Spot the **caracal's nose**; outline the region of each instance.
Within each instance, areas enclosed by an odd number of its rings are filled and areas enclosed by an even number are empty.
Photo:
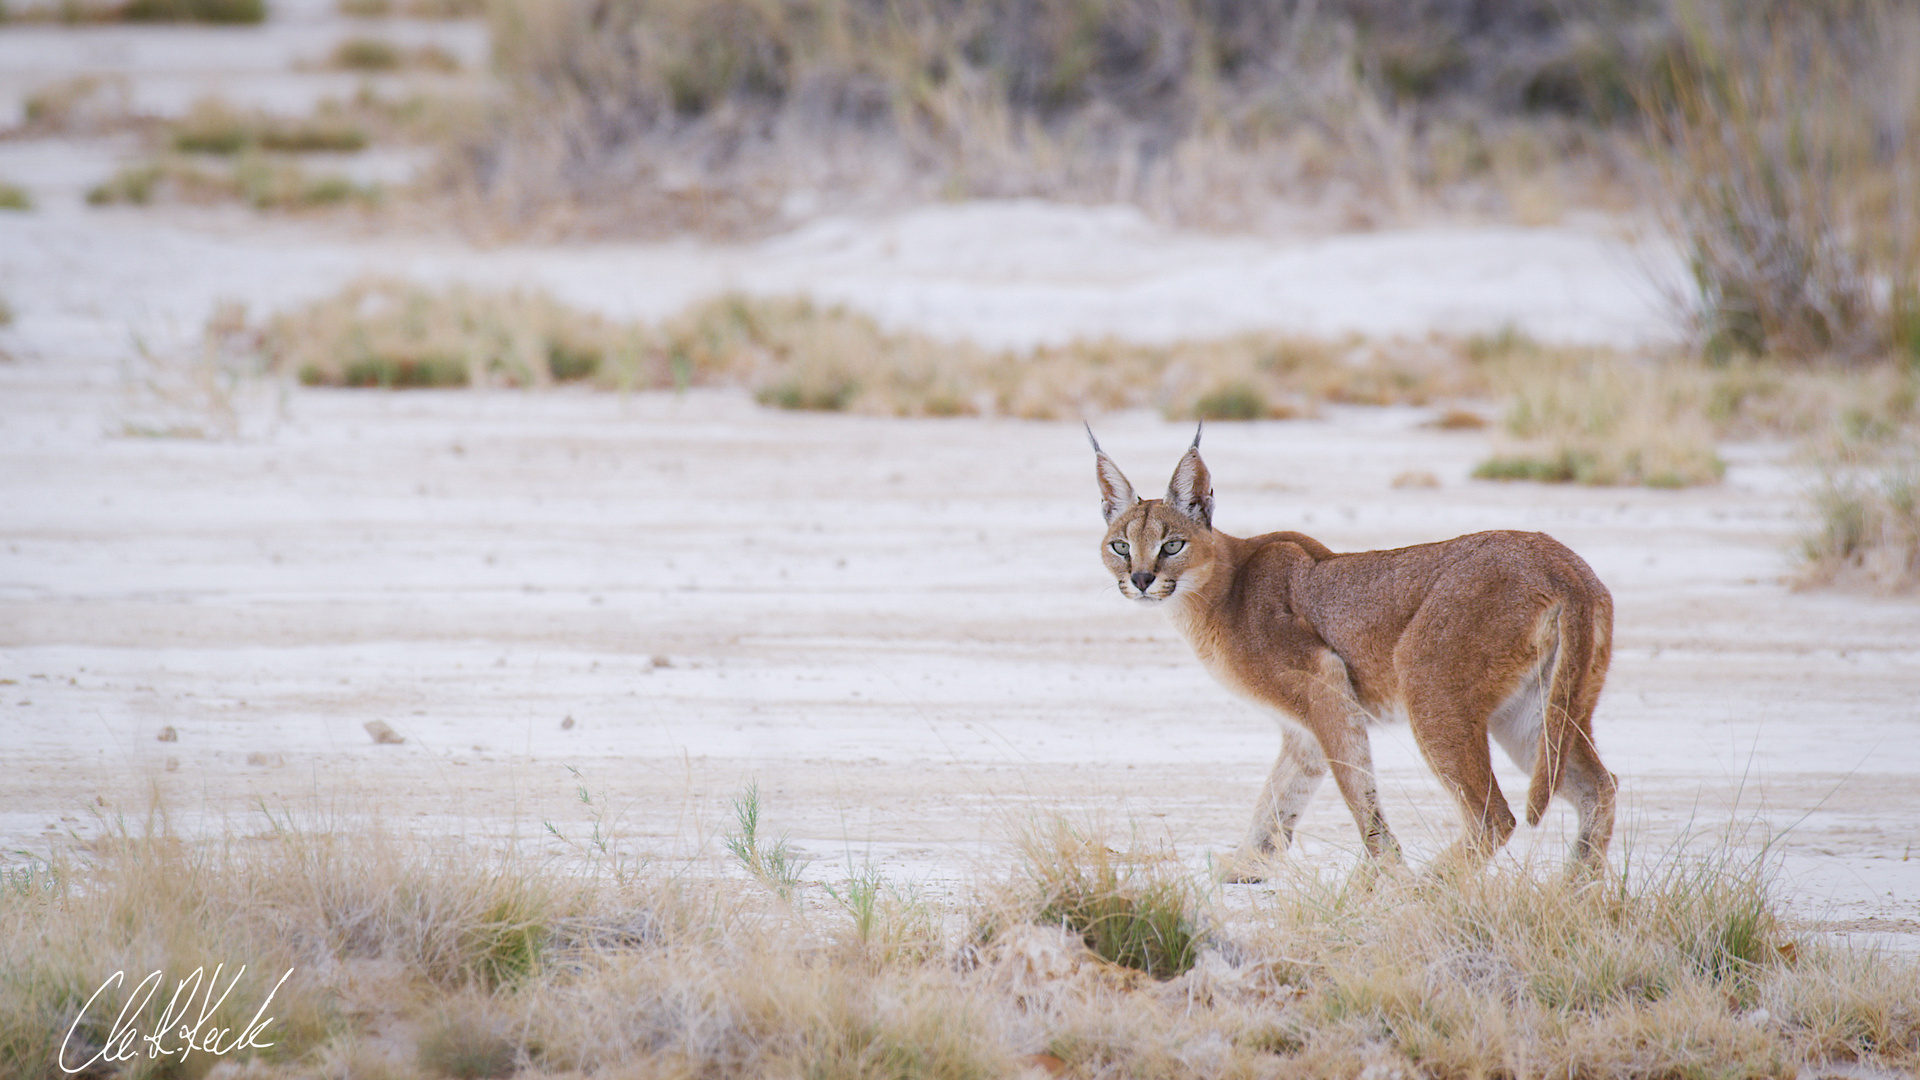
[[[1144,593],[1156,578],[1152,572],[1140,571],[1131,574],[1131,580],[1138,590]]]

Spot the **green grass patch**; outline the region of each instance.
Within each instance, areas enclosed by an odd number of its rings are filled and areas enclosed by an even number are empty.
[[[1102,835],[1080,831],[1058,821],[1051,828],[1028,837],[1022,845],[1022,864],[1016,888],[1025,898],[1025,915],[1036,924],[1061,926],[1081,936],[1093,954],[1110,963],[1138,970],[1161,981],[1190,970],[1199,954],[1198,895],[1186,871],[1167,854],[1115,850]]]
[[[178,22],[200,22],[222,24],[255,24],[264,21],[267,13],[266,0],[131,0],[119,7],[120,17],[130,21]]]
[[[333,66],[347,70],[377,72],[398,70],[402,64],[402,53],[398,46],[386,40],[374,38],[350,38],[340,42],[330,54],[330,61]]]
[[[275,118],[262,113],[236,111],[216,99],[199,101],[187,115],[168,125],[170,146],[180,152],[232,155],[252,149],[288,153],[321,152],[354,152],[365,148],[370,140],[365,129],[337,112],[301,119]]]
[[[383,194],[377,186],[362,185],[340,174],[311,174],[287,157],[271,154],[243,152],[213,169],[185,157],[169,156],[121,168],[114,176],[87,192],[87,203],[97,206],[119,204],[146,205],[161,201],[205,205],[237,202],[263,212],[300,212],[347,206],[371,208],[382,202]]]
[[[757,782],[748,786],[733,802],[736,828],[726,836],[726,848],[747,871],[783,897],[792,896],[809,861],[791,846],[785,833],[771,840],[762,834],[760,818],[762,807]]]
[[[329,55],[329,65],[344,70],[371,73],[393,72],[406,68],[451,72],[461,68],[458,59],[442,48],[432,44],[406,49],[382,38],[355,37],[342,40]]]
[[[485,15],[487,0],[338,0],[337,9],[342,15],[363,18],[377,18],[398,15],[414,18],[474,18]]]
[[[1271,408],[1264,394],[1257,388],[1245,382],[1236,382],[1215,389],[1201,396],[1193,404],[1193,414],[1202,420],[1251,420],[1265,418],[1271,414]]]
[[[73,24],[123,22],[187,22],[240,25],[256,24],[264,21],[267,11],[266,0],[54,0],[54,2],[11,9],[0,3],[0,22],[15,21],[58,22]]]

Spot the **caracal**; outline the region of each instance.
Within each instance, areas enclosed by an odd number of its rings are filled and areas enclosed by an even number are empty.
[[[1226,881],[1259,881],[1267,861],[1285,849],[1312,793],[1330,769],[1372,858],[1398,861],[1401,854],[1380,809],[1365,723],[1404,713],[1426,761],[1459,801],[1465,831],[1442,860],[1478,866],[1507,841],[1516,824],[1490,766],[1489,736],[1531,777],[1526,820],[1535,826],[1555,794],[1566,796],[1578,812],[1578,833],[1570,858],[1577,873],[1602,869],[1614,821],[1616,778],[1602,765],[1591,737],[1591,718],[1609,666],[1613,611],[1610,593],[1578,555],[1545,534],[1496,530],[1394,550],[1336,554],[1305,534],[1278,532],[1242,539],[1213,529],[1213,489],[1195,434],[1162,499],[1141,500],[1113,461],[1094,443],[1106,534],[1101,553],[1123,596],[1164,609],[1209,672],[1230,690],[1280,714],[1284,741],[1244,842],[1219,868]]]

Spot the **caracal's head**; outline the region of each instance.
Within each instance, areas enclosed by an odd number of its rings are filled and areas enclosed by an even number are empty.
[[[1124,597],[1154,604],[1179,595],[1192,595],[1210,578],[1216,537],[1211,526],[1213,499],[1210,475],[1199,454],[1200,431],[1176,468],[1164,499],[1141,500],[1114,462],[1101,449],[1088,428],[1095,452],[1102,511],[1108,526],[1102,546],[1102,557]]]

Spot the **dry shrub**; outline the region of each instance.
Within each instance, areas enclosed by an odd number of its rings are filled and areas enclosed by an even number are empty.
[[[1802,584],[1864,586],[1883,591],[1904,592],[1920,588],[1920,452],[1909,446],[1871,456],[1880,460],[1866,460],[1857,452],[1824,462],[1810,498],[1816,525],[1801,541]]]
[[[1895,352],[1920,362],[1920,125],[1920,12],[1911,5],[1855,0],[1831,5],[1777,0],[1760,4],[1706,3],[1686,6],[1684,45],[1665,84],[1649,89],[1651,126],[1673,224],[1689,250],[1698,297],[1698,327],[1705,350],[1716,358],[1738,353],[1793,359],[1830,356],[1860,362]]]
[[[1506,431],[1523,442],[1523,448],[1486,460],[1473,471],[1476,478],[1675,488],[1718,482],[1726,468],[1714,449],[1715,433],[1703,414],[1699,382],[1650,362],[1602,354],[1570,369],[1526,372],[1513,377],[1513,400],[1506,417]]]
[[[1334,220],[1368,221],[1409,208],[1422,192],[1450,189],[1457,204],[1500,204],[1499,180],[1522,175],[1536,194],[1613,165],[1606,124],[1619,114],[1625,84],[1665,25],[1651,0],[1614,0],[1579,14],[1548,0],[1489,6],[1342,0],[1313,4],[1115,0],[1066,5],[997,0],[935,0],[771,3],[764,0],[508,0],[490,9],[497,61],[513,102],[493,129],[450,155],[444,177],[498,225],[518,229],[654,235],[678,231],[753,232],[776,226],[784,215],[890,198],[1038,196],[1137,203],[1178,221],[1236,229],[1271,217],[1278,197],[1320,203]]]
[[[1514,444],[1475,468],[1474,477],[1484,479],[1678,487],[1717,482],[1725,470],[1713,447],[1718,433],[1707,417],[1712,378],[1702,366],[1683,357],[1643,357],[1595,347],[1547,347],[1510,329],[1494,336],[1469,339],[1462,348],[1508,400],[1504,427]]]
[[[1769,359],[1733,358],[1719,363],[1682,350],[1629,353],[1589,347],[1550,347],[1510,331],[1464,341],[1460,348],[1507,405],[1504,423],[1509,445],[1476,468],[1475,476],[1488,479],[1680,487],[1716,482],[1725,471],[1714,447],[1720,439],[1791,438],[1817,444],[1876,445],[1900,438],[1920,417],[1920,370],[1901,363],[1850,365],[1826,362],[1785,365]]]
[[[389,280],[363,280],[332,297],[274,319],[267,328],[263,349],[271,365],[309,385],[400,388],[481,385],[526,386],[585,379],[634,361],[640,347],[636,330],[563,306],[544,294],[496,293],[460,288],[440,292]]]

